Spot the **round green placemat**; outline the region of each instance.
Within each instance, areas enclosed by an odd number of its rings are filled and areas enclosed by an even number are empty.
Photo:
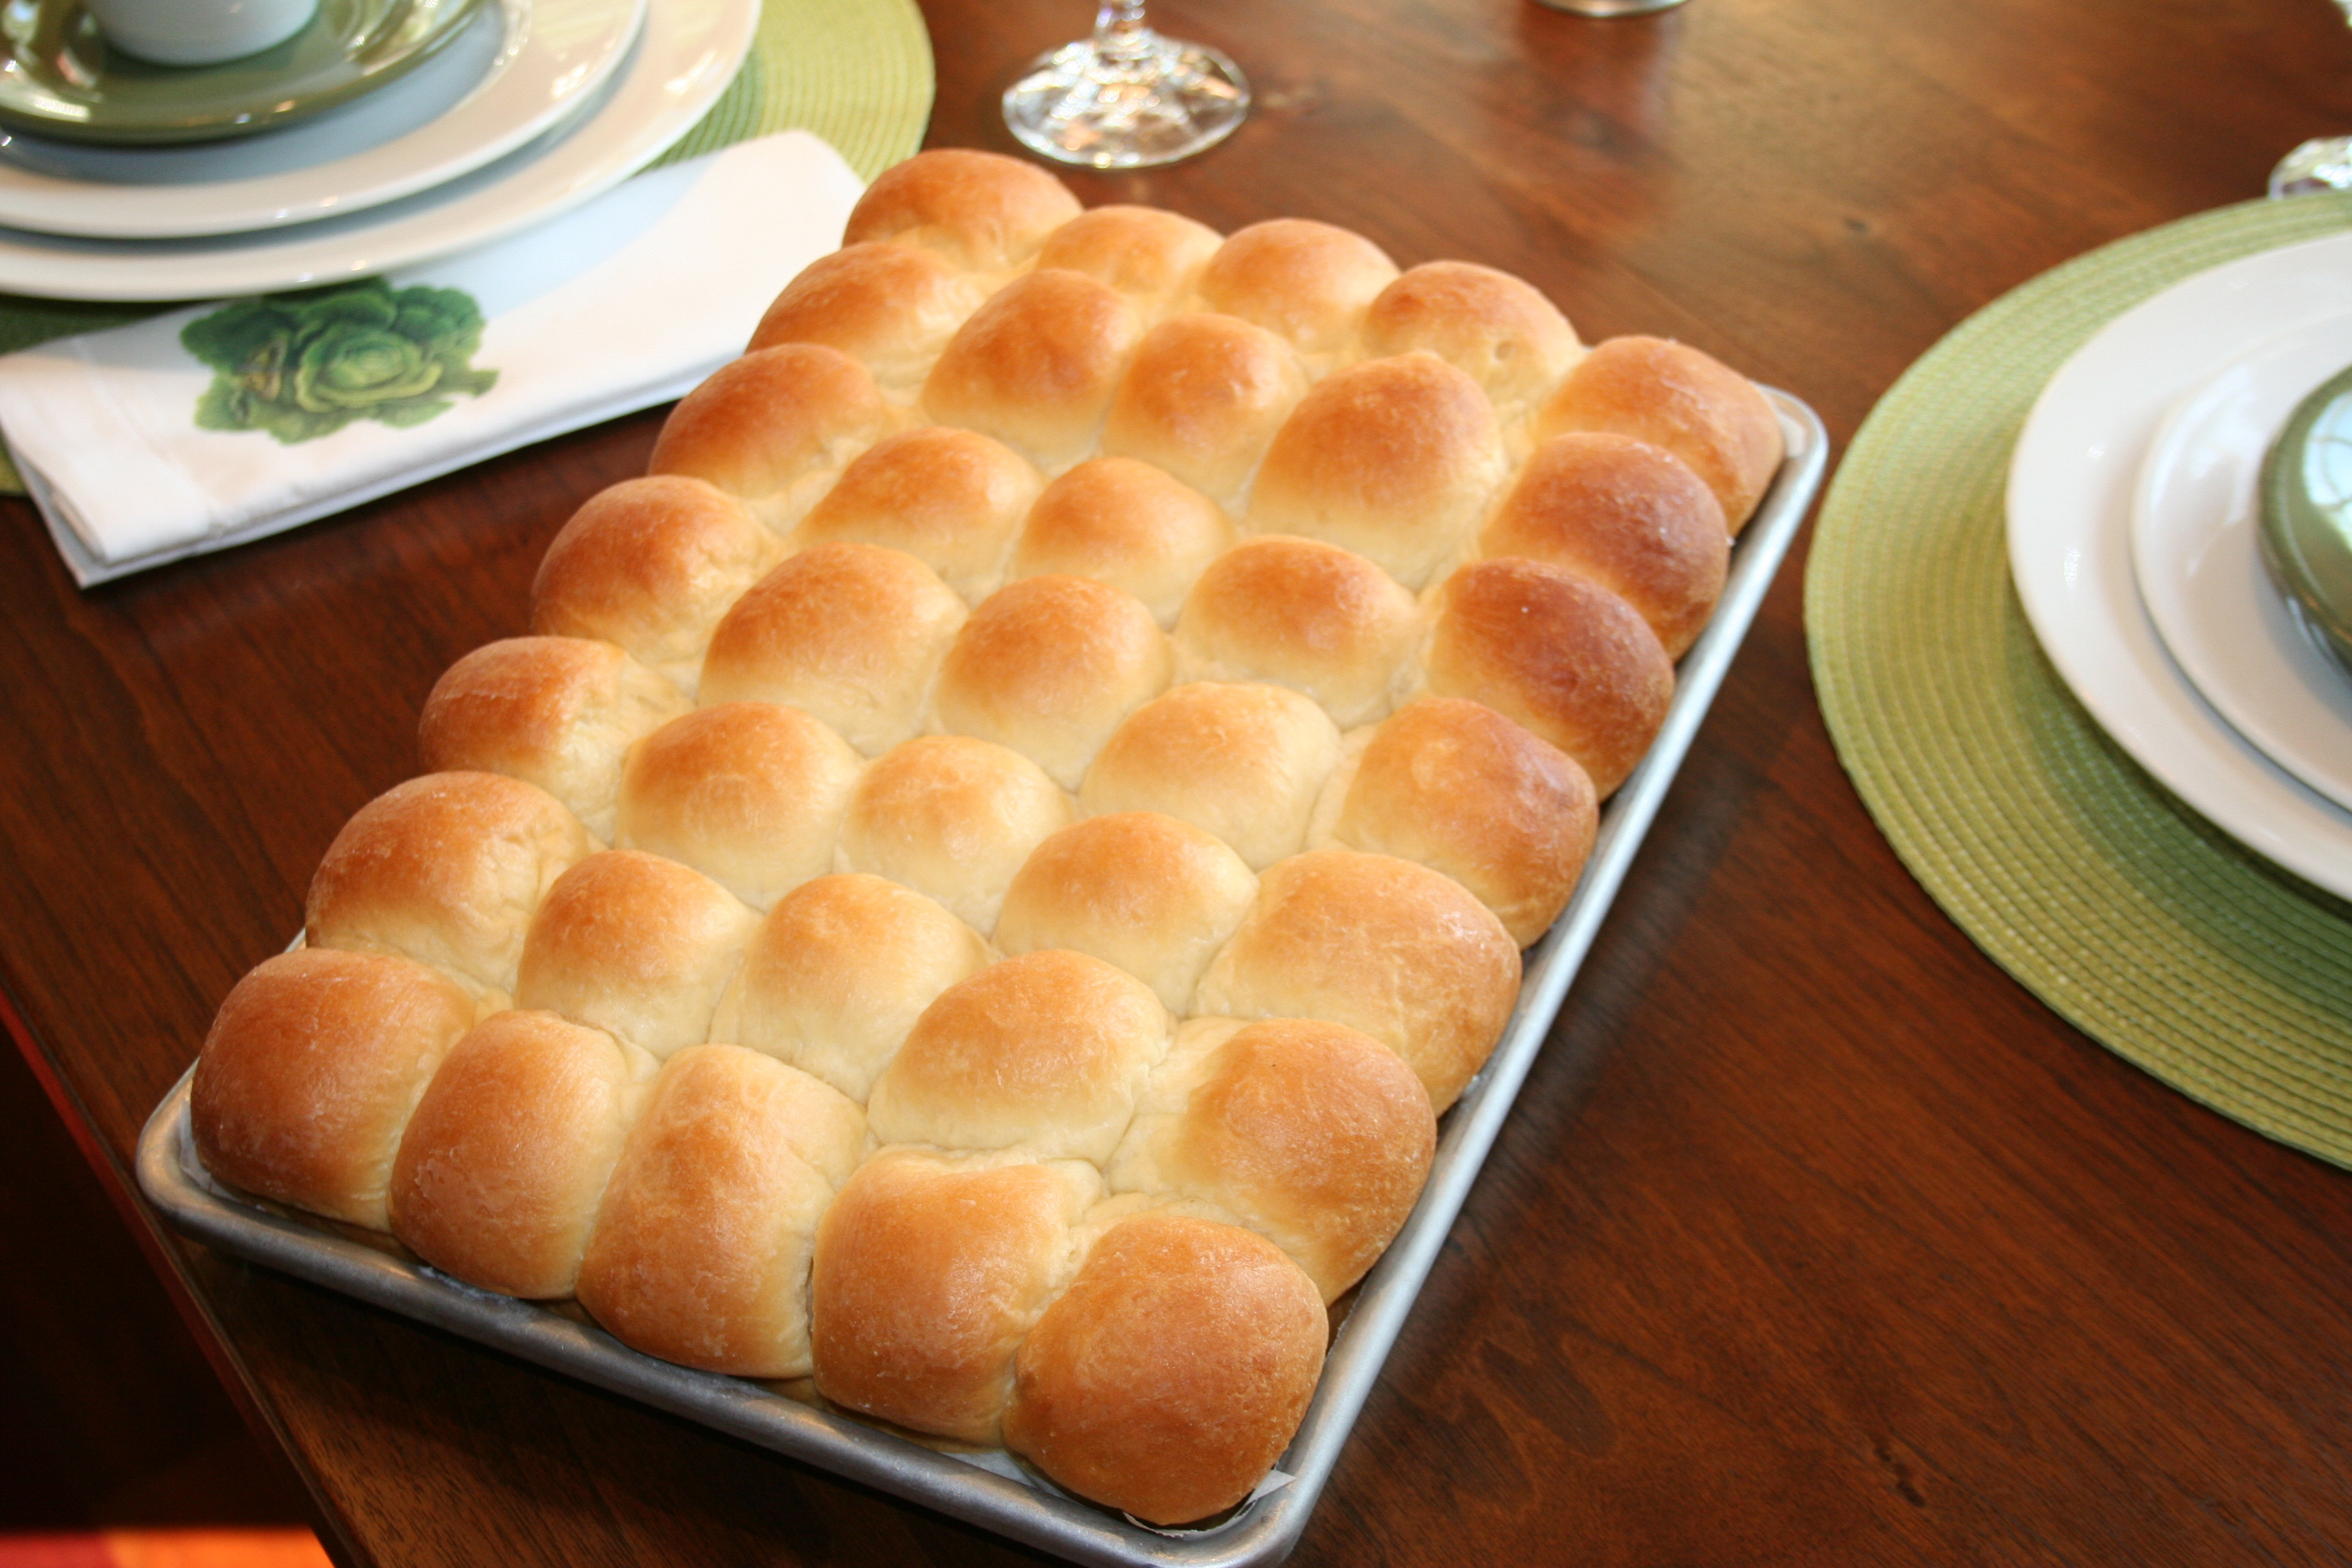
[[[2002,967],[2091,1037],[2193,1098],[2264,1133],[2336,1163],[2352,1165],[2352,908],[2270,865],[2180,805],[2105,736],[2043,657],[2009,579],[2002,501],[2010,454],[2035,396],[2067,357],[2120,312],[2187,277],[2240,257],[2352,226],[2352,197],[2327,195],[2231,206],[2114,243],[2029,282],[1965,321],[1910,369],[1873,412],[1853,442],[1823,507],[1807,566],[1806,616],[1815,684],[1838,753],[1876,822],[1931,897]]]
[[[918,150],[935,96],[933,58],[925,25],[915,0],[764,0],[759,32],[750,57],[724,95],[698,124],[654,166],[691,157],[758,135],[793,128],[810,130],[825,140],[866,180]]]

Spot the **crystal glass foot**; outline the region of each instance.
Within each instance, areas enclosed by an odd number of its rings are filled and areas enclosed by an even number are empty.
[[[2352,136],[2313,139],[2298,146],[2274,167],[2269,182],[2269,195],[2274,199],[2321,191],[2352,189]]]
[[[1026,147],[1055,161],[1103,169],[1139,168],[1169,163],[1204,150],[1229,136],[1245,116],[1251,100],[1246,80],[1233,61],[1215,49],[1161,37],[1145,24],[1143,0],[1109,0],[1099,8],[1095,36],[1044,56],[1004,94],[1003,110],[1008,127]]]

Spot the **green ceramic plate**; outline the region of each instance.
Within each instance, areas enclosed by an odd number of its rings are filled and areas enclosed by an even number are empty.
[[[2352,368],[2326,382],[2299,405],[2266,457],[2261,479],[2263,553],[2269,569],[2307,627],[2315,632],[2340,662],[2352,668]]]
[[[80,0],[13,0],[0,8],[0,124],[55,138],[122,144],[163,144],[226,138],[284,126],[395,79],[453,39],[479,0],[321,0],[317,16],[293,37],[266,51],[215,66],[176,68],[151,64],[110,48]]]

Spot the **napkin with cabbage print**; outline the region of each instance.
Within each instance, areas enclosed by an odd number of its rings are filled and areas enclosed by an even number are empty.
[[[785,132],[639,176],[560,218],[499,244],[391,276],[184,310],[0,357],[0,433],[74,576],[84,586],[297,526],[521,445],[676,398],[740,351],[768,303],[801,268],[835,247],[862,183],[826,142],[804,132]]]

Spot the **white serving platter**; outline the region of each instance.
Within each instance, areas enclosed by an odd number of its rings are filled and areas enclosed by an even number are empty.
[[[192,300],[321,285],[387,272],[489,243],[552,217],[606,190],[657,156],[687,132],[730,84],[751,47],[759,18],[759,0],[658,0],[614,76],[574,118],[480,169],[435,188],[352,215],[249,234],[177,240],[100,240],[0,229],[0,291],[63,299],[122,301]]]
[[[2284,247],[2231,262],[2181,282],[2117,317],[2066,361],[2032,406],[2011,458],[2007,494],[2007,539],[2012,578],[2032,627],[2060,676],[2098,724],[2130,755],[2186,805],[2258,854],[2337,897],[2352,898],[2352,816],[2249,743],[2203,699],[2169,658],[2139,595],[2131,547],[2131,511],[2140,470],[2168,413],[2181,397],[2264,342],[2352,310],[2352,234]]]
[[[2261,752],[2340,807],[2352,812],[2352,679],[2304,628],[2262,559],[2259,480],[2268,448],[2301,399],[2352,363],[2352,311],[2271,341],[2237,361],[2179,405],[2159,432],[2141,473],[2134,500],[2132,541],[2136,577],[2149,614],[2176,664],[2216,711]]]
[[[396,81],[285,129],[235,140],[153,147],[77,143],[25,134],[0,134],[0,223],[48,235],[106,238],[171,239],[242,233],[365,210],[446,183],[509,153],[585,106],[621,65],[645,20],[647,0],[500,0],[479,7],[458,38]]]

